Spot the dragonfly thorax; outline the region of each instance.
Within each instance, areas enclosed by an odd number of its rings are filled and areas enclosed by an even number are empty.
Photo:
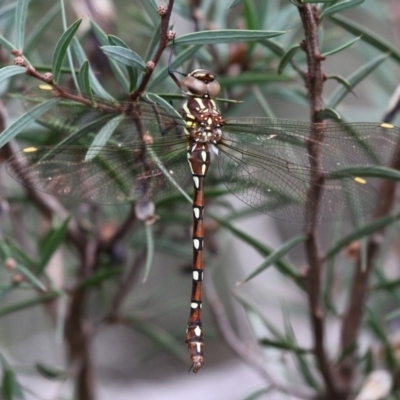
[[[221,141],[222,131],[221,129],[225,121],[221,117],[220,113],[214,101],[210,99],[197,97],[189,97],[183,107],[183,116],[186,122],[187,134],[193,142],[217,144]]]

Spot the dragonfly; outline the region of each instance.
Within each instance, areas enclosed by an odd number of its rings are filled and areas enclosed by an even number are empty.
[[[94,204],[119,204],[153,201],[186,184],[189,179],[193,181],[192,288],[186,338],[193,372],[198,372],[204,364],[204,342],[202,320],[202,292],[205,243],[204,239],[205,179],[211,165],[216,164],[222,182],[230,192],[254,209],[282,220],[305,224],[311,221],[315,223],[328,220],[344,219],[371,214],[377,201],[377,193],[370,181],[372,167],[390,163],[400,136],[400,129],[388,123],[315,123],[255,117],[224,119],[217,105],[217,98],[221,89],[215,74],[205,69],[195,69],[180,80],[173,75],[174,80],[187,98],[180,111],[152,103],[110,101],[80,94],[54,87],[50,90],[36,89],[25,96],[32,103],[53,102],[52,108],[38,119],[41,124],[63,134],[63,139],[54,146],[27,147],[10,158],[7,163],[7,170],[14,179],[31,188],[57,196],[63,196]],[[309,194],[316,189],[320,195],[318,200]]]

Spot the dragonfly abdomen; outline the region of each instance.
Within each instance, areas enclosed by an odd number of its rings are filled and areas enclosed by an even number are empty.
[[[204,363],[203,348],[204,343],[201,318],[202,304],[203,259],[204,243],[204,179],[207,173],[210,162],[210,153],[208,144],[204,143],[197,143],[190,139],[188,150],[188,161],[191,169],[194,186],[193,203],[193,233],[192,237],[193,245],[193,249],[192,288],[190,313],[186,335],[186,340],[191,358],[193,372],[197,372]]]

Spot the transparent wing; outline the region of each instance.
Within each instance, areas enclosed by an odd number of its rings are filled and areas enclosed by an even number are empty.
[[[306,223],[310,218],[306,210],[314,209],[317,213],[317,207],[308,196],[310,188],[310,175],[312,170],[326,177],[325,184],[313,183],[313,188],[321,191],[321,200],[318,204],[319,220],[331,220],[339,218],[348,218],[355,215],[366,215],[372,212],[377,201],[377,195],[373,186],[364,178],[359,178],[354,170],[388,163],[393,155],[400,133],[398,128],[385,128],[377,124],[364,123],[360,124],[329,124],[322,129],[322,125],[293,121],[258,118],[229,121],[224,128],[224,140],[220,146],[219,167],[222,180],[229,190],[245,203],[260,211],[286,221]],[[306,147],[311,145],[318,149],[321,155],[320,167],[316,169]],[[311,131],[316,139],[325,136],[322,143],[315,139],[310,139]]]
[[[110,204],[126,203],[137,200],[153,200],[175,189],[175,185],[183,184],[189,171],[185,151],[187,144],[183,129],[184,123],[176,110],[158,106],[154,104],[108,101],[100,98],[84,96],[71,91],[63,91],[62,97],[57,91],[37,89],[24,93],[25,108],[29,108],[43,102],[58,99],[56,105],[36,121],[50,129],[54,133],[48,141],[57,145],[32,147],[18,153],[8,161],[7,168],[11,176],[22,183],[38,190],[57,196],[65,196],[89,203]]]
[[[56,138],[59,146],[81,144],[87,145],[96,139],[100,144],[105,144],[111,136],[115,143],[127,143],[139,139],[149,132],[155,139],[166,135],[182,137],[185,124],[178,112],[172,108],[161,107],[155,104],[109,101],[100,98],[84,96],[73,92],[64,91],[64,97],[60,97],[60,94],[51,90],[43,90],[38,88],[24,93],[24,105],[28,110],[37,104],[51,100],[58,99],[57,104],[36,120],[41,124],[57,133]],[[118,118],[118,124],[111,124],[107,131],[102,130],[109,122]]]
[[[80,146],[46,147],[28,148],[16,154],[7,161],[7,169],[10,175],[18,181],[32,188],[57,196],[70,197],[84,202],[102,204],[120,204],[138,200],[153,200],[163,196],[176,188],[176,184],[180,185],[184,184],[190,171],[186,158],[186,141],[168,137],[159,139],[157,143],[150,144],[139,141],[132,141],[129,145],[119,144],[109,144],[99,147],[91,147],[88,154],[88,147]]]

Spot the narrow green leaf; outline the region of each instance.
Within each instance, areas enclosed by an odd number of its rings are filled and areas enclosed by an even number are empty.
[[[297,346],[293,343],[288,341],[289,340],[280,341],[272,340],[268,338],[263,338],[259,340],[259,343],[265,346],[277,348],[282,350],[286,350],[294,353],[301,354],[311,354],[314,352],[310,349],[308,349]]]
[[[147,4],[148,2],[149,4],[153,9],[156,13],[157,12],[158,6],[158,5],[156,1],[157,0],[147,0]]]
[[[273,40],[264,40],[266,41],[262,41],[261,44],[269,49],[275,54],[281,57],[285,52],[285,51],[282,45]]]
[[[55,368],[51,366],[48,366],[42,363],[36,363],[35,367],[39,374],[47,379],[57,379],[64,378],[67,376],[67,372],[64,370],[59,368]]]
[[[36,119],[49,110],[60,100],[56,99],[52,99],[47,102],[41,104],[30,110],[28,114],[27,112],[14,122],[14,123],[4,130],[0,136],[0,148],[3,146],[25,129],[36,120]]]
[[[347,9],[355,7],[359,5],[365,1],[366,0],[347,0],[340,2],[332,5],[332,6],[326,8],[321,12],[320,16],[320,20],[328,16],[331,16],[336,13],[339,13]]]
[[[145,63],[138,54],[131,50],[120,46],[102,46],[101,48],[104,53],[108,56],[117,61],[123,64],[128,66],[137,68],[143,71],[146,71],[146,65]]]
[[[306,358],[304,352],[294,351],[293,353],[294,357],[297,361],[300,371],[307,385],[313,387],[319,393],[321,389],[318,385],[317,381],[314,377],[312,368],[310,362]],[[283,307],[284,315],[284,320],[286,339],[289,345],[293,346],[295,348],[297,347],[297,343],[293,328],[289,318],[288,312],[285,307]]]
[[[4,286],[0,289],[0,303],[7,295],[7,294],[11,293],[16,287],[13,283],[8,284],[10,285]]]
[[[50,259],[64,241],[67,232],[70,216],[61,223],[59,227],[53,228],[47,234],[43,243],[40,247],[40,260],[37,267],[37,274],[40,276],[46,267]]]
[[[298,367],[303,378],[307,385],[313,388],[318,392],[322,390],[313,374],[313,370],[311,369],[311,365],[312,365],[303,355],[298,353],[294,353],[298,364]]]
[[[15,15],[15,38],[16,48],[22,52],[24,48],[25,29],[26,23],[27,12],[29,0],[18,0]]]
[[[381,290],[385,291],[393,289],[398,289],[400,286],[400,279],[396,279],[394,280],[388,280],[384,282],[377,284],[373,285],[370,289],[375,291]]]
[[[349,83],[351,88],[353,88],[364,79],[380,65],[384,61],[391,55],[387,54],[382,54],[365,64],[351,75],[347,80]],[[328,101],[328,107],[335,109],[338,105],[349,92],[348,88],[339,87],[341,88],[336,89]]]
[[[12,65],[13,66],[7,66],[0,69],[0,82],[11,77],[12,76],[20,74],[25,73],[26,69],[25,68],[20,66],[16,66]]]
[[[109,44],[108,34],[94,21],[90,19],[90,23],[91,29],[99,42],[101,45],[105,45]]]
[[[368,310],[368,324],[371,329],[380,340],[382,343],[384,351],[384,357],[387,365],[393,373],[396,369],[397,364],[396,357],[393,346],[390,344],[390,340],[387,333],[384,328],[384,324],[382,322],[374,312]]]
[[[362,168],[364,167],[356,168],[350,168],[342,169],[336,172],[339,172],[341,176],[346,176],[367,177],[396,180],[400,180],[400,171],[396,170],[392,168],[381,166],[374,166],[376,167]],[[331,173],[326,175],[327,179],[337,179],[337,174],[335,177],[335,173]]]
[[[3,368],[3,373],[1,383],[1,392],[3,400],[24,400],[25,398],[22,388],[17,379],[14,371],[9,365]]]
[[[392,216],[390,215],[382,217],[371,222],[353,231],[349,234],[337,242],[326,254],[325,259],[329,259],[338,253],[344,248],[351,244],[354,241],[364,238],[369,235],[388,226],[393,223],[400,219],[400,213],[399,213]]]
[[[89,277],[83,280],[79,284],[79,289],[85,289],[95,287],[97,287],[103,283],[110,280],[115,278],[121,275],[122,269],[113,267],[114,268],[100,268],[93,274]]]
[[[146,252],[146,262],[144,270],[144,275],[142,281],[143,283],[147,281],[149,275],[153,264],[154,254],[154,240],[150,224],[145,224],[146,238],[147,245]]]
[[[287,64],[291,61],[294,56],[300,49],[300,45],[296,45],[292,47],[291,47],[282,57],[278,67],[278,74],[281,75],[283,71]]]
[[[398,308],[385,315],[385,320],[389,322],[395,320],[395,319],[397,320],[400,316],[400,308]]]
[[[1,254],[4,259],[9,258],[13,258],[12,255],[12,254],[8,245],[5,241],[1,240],[0,241],[0,248]]]
[[[147,322],[132,318],[129,318],[129,322],[133,329],[141,333],[147,337],[155,342],[160,347],[164,348],[184,362],[188,361],[187,360],[187,352],[183,350],[180,341],[179,342],[171,335],[166,331],[155,325]]]
[[[325,119],[331,119],[336,121],[340,121],[341,119],[341,117],[339,113],[335,110],[331,108],[325,108],[318,112],[318,118]]]
[[[126,85],[126,89],[130,92],[133,91],[136,86],[138,77],[138,73],[137,69],[129,66],[125,66],[128,73],[129,79],[129,85]],[[129,46],[121,39],[113,35],[108,35],[108,40],[111,45],[120,46],[129,49]],[[112,60],[112,65],[115,65],[118,70],[120,71],[119,69],[119,65],[116,65],[118,64],[113,61],[115,60],[110,59],[111,62]],[[121,80],[118,75],[118,71],[114,71],[117,77],[120,81],[121,83]],[[126,83],[126,78],[125,81]],[[124,86],[125,88],[125,83]]]
[[[136,82],[135,78],[131,77],[133,76],[131,71],[134,70],[130,67],[125,67],[127,68],[130,81],[129,84],[126,76],[122,70],[120,65],[115,61],[108,57],[108,61],[112,69],[115,76],[118,80],[126,93],[128,93],[131,91],[132,81]],[[108,35],[102,30],[100,26],[93,21],[90,21],[91,27],[93,31],[101,46],[105,46],[110,44],[123,46],[122,41],[121,39],[119,43],[115,43],[109,38],[114,35]],[[129,47],[124,43],[127,48]]]
[[[335,80],[345,87],[350,93],[352,90],[350,83],[344,78],[338,75],[327,75],[326,80],[333,79],[331,80]]]
[[[267,31],[261,30],[253,31],[255,30],[225,29],[223,30],[214,30],[191,33],[181,36],[175,39],[175,44],[195,45],[216,44],[237,42],[258,41],[263,41],[269,38],[279,36],[286,33],[286,31]]]
[[[226,228],[237,237],[265,256],[273,255],[273,251],[271,248],[267,247],[256,239],[233,226],[227,219],[223,219],[219,218],[214,215],[210,216],[215,220],[221,225]],[[276,264],[277,269],[283,274],[293,279],[300,287],[304,288],[304,283],[302,278],[291,264],[281,259],[277,259]]]
[[[0,317],[1,317],[29,308],[36,306],[36,305],[50,301],[60,296],[60,292],[52,291],[54,292],[49,292],[40,296],[35,296],[34,298],[26,300],[6,306],[0,309]]]
[[[55,338],[60,344],[64,339],[65,327],[68,316],[69,309],[70,305],[70,295],[65,292],[61,292],[59,297],[57,300],[56,310],[55,325]],[[98,273],[96,269],[95,274]]]
[[[248,281],[262,272],[270,266],[280,260],[284,256],[292,249],[301,243],[307,240],[307,235],[301,235],[292,239],[287,242],[277,250],[276,250],[269,255],[260,266],[253,271],[248,277],[243,280],[243,282],[248,282]]]
[[[107,143],[110,138],[114,133],[115,129],[117,128],[120,123],[125,117],[124,115],[119,115],[112,119],[105,124],[99,131],[95,137],[88,150],[85,157],[85,161],[89,161],[95,158],[101,150],[103,146]]]
[[[1,34],[0,37],[0,45],[4,47],[4,48],[10,52],[16,49],[16,47],[4,37]]]
[[[147,14],[151,20],[152,24],[154,28],[159,24],[160,24],[160,17],[157,12],[158,5],[156,1],[157,0],[141,0],[141,3],[145,10],[146,10]],[[175,7],[176,5],[175,3],[174,10],[175,12]]]
[[[65,52],[67,56],[67,59],[70,70],[71,77],[74,83],[76,89],[79,91],[79,85],[75,71],[74,62],[73,60],[71,51],[69,46],[67,46]],[[64,34],[63,33],[64,36],[66,32],[69,28],[68,29],[67,17],[66,13],[65,2],[64,0],[60,0],[61,12],[62,26]],[[76,40],[75,36],[72,38]],[[80,64],[84,63],[82,61]]]
[[[272,118],[276,118],[276,117],[273,111],[261,90],[259,86],[257,85],[253,85],[252,90],[254,96],[264,113],[267,117]]]
[[[100,83],[90,67],[89,71],[91,86],[93,93],[102,98],[109,100],[115,100],[104,88]],[[86,56],[78,40],[74,36],[72,44],[72,49],[76,58],[77,58],[79,65],[82,65],[86,60]]]
[[[47,290],[46,286],[32,273],[29,269],[22,265],[17,265],[15,271],[23,275],[26,281],[30,282],[33,286],[42,291],[46,292]]]
[[[236,300],[242,305],[245,310],[247,314],[254,314],[270,332],[277,341],[281,341],[285,339],[284,336],[278,329],[275,322],[269,321],[264,314],[264,313],[250,303],[242,297],[235,293],[234,294]]]
[[[9,240],[7,241],[8,249],[10,252],[11,250],[11,254],[6,257],[11,257],[16,259],[19,263],[24,265],[28,268],[33,270],[36,266],[36,261],[27,254],[26,251],[21,248],[15,243]],[[3,246],[2,249],[3,251]]]
[[[260,20],[259,9],[256,5],[255,7],[254,1],[246,0],[244,3],[242,14],[244,18],[245,25],[248,30],[257,30],[261,28]],[[251,54],[252,52],[252,48],[255,44],[256,43],[251,43],[247,54]]]
[[[376,48],[381,52],[389,53],[390,57],[399,63],[400,63],[400,54],[396,48],[390,44],[384,39],[372,32],[367,29],[363,26],[357,24],[352,21],[341,16],[330,16],[329,18],[337,24],[345,29],[349,32],[355,35],[360,36],[362,40]]]
[[[90,81],[90,76],[89,74],[90,68],[88,60],[86,60],[81,66],[78,77],[80,87],[83,93],[90,96],[92,94],[91,90]]]
[[[120,38],[114,35],[109,34],[108,36],[107,34],[107,43],[103,45],[107,45],[108,43],[114,46],[117,46],[129,49],[129,46]]]
[[[251,394],[242,400],[256,400],[265,398],[264,395],[269,393],[272,389],[273,388],[268,388],[270,389],[262,389],[258,390],[255,392]],[[242,0],[238,0],[240,1]]]
[[[362,38],[362,36],[359,36],[342,45],[332,50],[323,53],[322,56],[325,57],[332,55],[341,51],[349,47]]]
[[[175,118],[180,119],[183,124],[182,116],[177,110],[177,109],[172,106],[169,102],[165,100],[161,97],[154,93],[148,92],[145,96],[146,99],[153,103],[155,103],[166,109],[168,109],[169,113],[174,115]]]
[[[53,76],[55,82],[58,82],[60,76],[61,70],[66,53],[69,46],[74,36],[82,21],[82,19],[79,19],[73,23],[63,34],[59,40],[56,46],[53,56],[52,67]]]
[[[264,244],[253,237],[235,227],[230,223],[228,219],[223,219],[218,217],[214,215],[209,215],[222,226],[226,228],[237,237],[243,241],[248,244],[262,255],[269,255],[274,251],[269,247],[265,246]]]

